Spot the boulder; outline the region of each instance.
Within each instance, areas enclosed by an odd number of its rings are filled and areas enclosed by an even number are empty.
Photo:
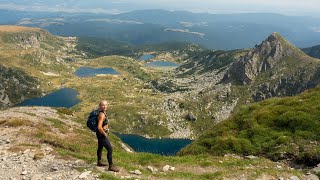
[[[159,171],[158,170],[158,169],[155,168],[151,166],[147,166],[147,170],[154,174]]]
[[[196,119],[192,113],[190,112],[189,112],[186,117],[187,120],[190,121],[195,121]]]

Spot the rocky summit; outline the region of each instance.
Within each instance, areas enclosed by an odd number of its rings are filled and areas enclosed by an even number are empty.
[[[317,59],[309,57],[300,50],[294,46],[277,33],[272,33],[268,38],[259,45],[258,45],[241,58],[233,63],[224,76],[222,83],[228,83],[246,85],[250,87],[251,92],[251,96],[254,101],[258,101],[277,96],[292,96],[302,92],[307,89],[315,87],[319,83],[318,79],[320,67],[320,61]]]

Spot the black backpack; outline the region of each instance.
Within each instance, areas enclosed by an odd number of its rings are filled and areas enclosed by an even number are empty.
[[[103,111],[99,111],[99,109],[94,109],[96,110],[92,110],[88,117],[87,122],[87,126],[91,131],[96,132],[97,132],[98,126],[97,128],[98,124],[98,120],[97,122],[99,114],[99,113]],[[105,121],[104,119],[105,123],[109,124],[108,123],[108,118],[106,113],[104,113],[105,115]]]
[[[91,131],[95,132],[97,131],[97,127],[98,123],[97,121],[100,111],[98,110],[93,110],[89,115],[87,121],[87,126]]]

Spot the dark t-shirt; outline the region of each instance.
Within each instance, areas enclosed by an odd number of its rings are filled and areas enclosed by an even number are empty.
[[[105,137],[102,133],[101,134],[99,130],[97,130],[96,133],[97,138]],[[106,113],[105,115],[105,120],[103,122],[102,126],[104,126],[108,124],[108,119]],[[102,111],[99,113],[104,113]]]

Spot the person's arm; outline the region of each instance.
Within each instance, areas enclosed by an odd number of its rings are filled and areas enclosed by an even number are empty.
[[[107,135],[105,131],[104,132],[104,127],[102,125],[105,118],[105,114],[103,113],[99,113],[98,120],[98,131],[102,134],[107,137]]]
[[[108,125],[107,123],[104,127],[103,125],[103,129],[106,130],[108,129]]]

